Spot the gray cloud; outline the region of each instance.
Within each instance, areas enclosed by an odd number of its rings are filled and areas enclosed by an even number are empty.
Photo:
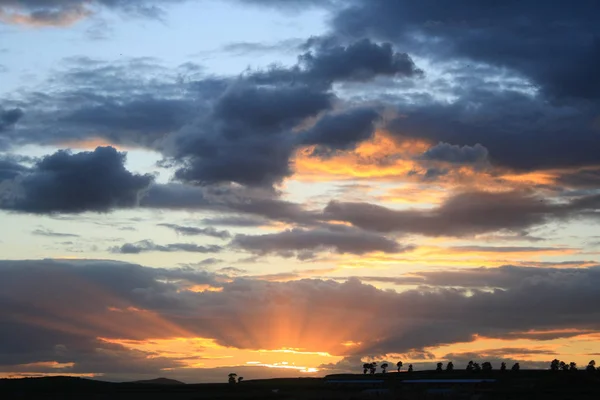
[[[291,256],[296,255],[300,258],[310,258],[313,252],[332,250],[341,254],[355,254],[359,255],[378,251],[388,253],[395,253],[407,250],[411,247],[402,247],[395,241],[382,236],[342,227],[332,227],[328,229],[318,229],[312,230],[294,229],[272,234],[254,236],[248,235],[237,235],[232,242],[232,246],[260,254],[272,253]]]
[[[32,232],[33,235],[51,237],[63,238],[70,237],[80,237],[80,235],[76,234],[66,233],[56,232],[52,230],[44,229],[37,229],[33,231]]]
[[[180,129],[195,116],[208,112],[207,102],[219,95],[227,85],[217,78],[198,79],[199,72],[191,65],[182,65],[175,69],[167,69],[151,58],[127,58],[110,63],[84,57],[75,57],[63,61],[64,68],[53,74],[46,85],[42,85],[38,91],[23,91],[12,96],[11,103],[27,111],[21,118],[18,132],[14,130],[3,133],[6,141],[15,146],[30,144],[60,145],[66,142],[85,141],[91,139],[103,139],[111,143],[130,146],[156,148],[165,136]],[[203,101],[195,101],[199,95]]]
[[[181,252],[204,253],[216,253],[222,251],[223,247],[216,245],[200,245],[189,243],[176,243],[164,245],[159,245],[150,240],[143,240],[135,243],[127,243],[120,246],[113,247],[110,249],[113,253],[130,254],[138,254],[144,252]]]
[[[196,263],[196,265],[201,267],[213,265],[221,263],[223,260],[215,258],[209,258]]]
[[[211,227],[202,228],[177,225],[177,224],[164,223],[158,225],[172,229],[179,234],[186,236],[198,236],[200,235],[218,238],[223,240],[231,237],[231,234],[227,231],[221,230],[221,231]]]
[[[221,217],[215,217],[202,219],[202,223],[209,225],[229,226],[236,227],[257,227],[264,226],[269,224],[268,220],[259,218],[243,216],[223,216]]]
[[[233,53],[236,55],[241,55],[254,54],[263,55],[269,52],[282,52],[284,53],[297,52],[300,48],[304,41],[300,39],[287,39],[277,42],[270,43],[260,42],[235,42],[224,45],[221,50],[226,52]]]
[[[533,284],[537,281],[548,276],[558,279],[562,277],[570,277],[587,275],[589,271],[583,268],[558,268],[536,267],[520,267],[507,265],[495,268],[487,268],[461,269],[438,271],[425,271],[414,273],[409,276],[389,277],[360,277],[361,280],[372,282],[384,282],[402,285],[424,285],[442,287],[487,288],[514,289],[529,283]]]
[[[99,147],[92,152],[84,152],[73,154],[67,151],[59,151],[38,161],[34,167],[14,176],[12,180],[3,182],[4,187],[0,187],[0,207],[9,210],[32,213],[77,213],[88,211],[107,212],[114,208],[124,208],[136,206],[142,193],[149,187],[153,180],[152,175],[140,175],[129,172],[124,166],[126,154],[117,152],[113,147]]]
[[[208,218],[203,220],[204,223],[217,224],[228,226],[257,226],[268,225],[269,220],[276,220],[295,223],[303,225],[316,223],[319,212],[307,210],[300,204],[279,199],[272,190],[262,190],[243,188],[234,185],[208,186],[202,187],[173,183],[162,185],[158,184],[151,186],[147,193],[140,201],[140,206],[145,207],[178,210],[208,210],[221,213],[229,213],[225,216]]]

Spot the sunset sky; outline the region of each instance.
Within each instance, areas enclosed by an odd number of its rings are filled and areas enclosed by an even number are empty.
[[[224,382],[231,371],[248,379],[361,372],[363,362],[403,362],[421,370],[449,360],[462,369],[469,360],[520,363],[522,368],[547,368],[554,358],[583,365],[600,355],[600,9],[599,1],[385,0],[0,0],[0,376],[76,375],[116,381],[167,377],[189,382]]]

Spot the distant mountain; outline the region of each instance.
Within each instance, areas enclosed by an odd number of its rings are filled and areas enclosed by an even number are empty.
[[[130,382],[127,383],[147,384],[151,384],[170,385],[182,385],[185,383],[172,379],[164,378],[160,377],[162,378],[158,378],[149,380],[142,380]]]

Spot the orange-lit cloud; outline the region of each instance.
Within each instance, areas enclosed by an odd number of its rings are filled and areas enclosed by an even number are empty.
[[[103,147],[110,146],[120,151],[124,151],[133,149],[134,147],[118,144],[113,143],[103,138],[85,138],[87,139],[66,141],[60,143],[61,147],[74,149],[81,150],[93,150],[99,147]]]
[[[383,132],[377,132],[372,140],[363,142],[353,151],[340,153],[325,159],[311,157],[312,149],[307,149],[297,152],[294,162],[295,172],[294,179],[305,181],[325,181],[337,179],[386,179],[404,177],[418,165],[409,159],[426,150],[430,146],[425,142],[416,140],[403,142],[399,144]]]
[[[377,268],[382,269],[391,268],[398,265],[405,265],[409,266],[422,265],[453,267],[492,267],[510,264],[527,266],[532,265],[542,266],[542,258],[571,255],[581,251],[577,248],[565,247],[538,247],[516,246],[511,247],[495,246],[461,246],[453,247],[431,246],[419,246],[412,251],[400,255],[380,254],[374,254],[364,255],[359,258],[347,256],[340,256],[331,260],[340,268]],[[599,264],[595,261],[578,261],[571,264],[555,264],[560,267],[589,266]]]
[[[69,26],[91,15],[92,11],[82,6],[71,7],[68,9],[50,10],[28,13],[19,8],[9,8],[5,6],[0,6],[0,21],[9,24],[15,24],[33,27],[64,27]]]

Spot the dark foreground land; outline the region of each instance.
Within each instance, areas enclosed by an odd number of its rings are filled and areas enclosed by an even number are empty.
[[[409,373],[394,373],[370,375],[333,375],[323,378],[311,378],[252,380],[233,385],[225,384],[172,384],[147,382],[113,383],[78,378],[62,377],[14,379],[0,379],[0,399],[96,399],[100,400],[135,399],[153,400],[158,399],[188,400],[199,399],[296,399],[300,400],[333,399],[456,399],[482,400],[487,399],[518,400],[522,399],[565,400],[575,400],[600,399],[600,373],[591,374],[584,371],[557,372],[525,370],[517,372],[496,372],[475,374],[459,371],[439,373],[428,371]]]

